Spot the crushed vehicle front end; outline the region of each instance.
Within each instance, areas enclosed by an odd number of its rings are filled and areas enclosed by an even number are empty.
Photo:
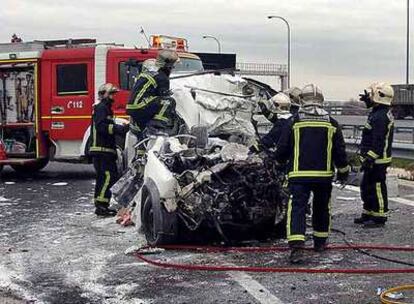
[[[178,242],[198,234],[205,235],[227,242],[249,238],[265,238],[271,233],[283,230],[288,196],[284,185],[284,173],[275,166],[270,156],[265,153],[258,155],[249,153],[249,147],[257,141],[257,132],[251,121],[252,114],[256,106],[255,100],[257,96],[247,81],[235,76],[208,74],[173,80],[172,86],[177,106],[177,113],[185,125],[181,126],[181,134],[170,136],[159,134],[150,136],[146,152],[142,186],[135,198],[135,224],[142,228],[150,245],[157,245]]]

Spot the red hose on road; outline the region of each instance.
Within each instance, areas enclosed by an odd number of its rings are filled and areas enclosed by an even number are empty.
[[[299,267],[271,267],[249,266],[215,265],[182,264],[165,262],[158,260],[153,260],[146,257],[139,250],[134,254],[138,259],[155,266],[182,270],[197,271],[233,271],[286,273],[305,273],[316,274],[320,273],[353,274],[385,274],[408,273],[414,273],[414,267],[410,268],[327,268],[323,269]],[[168,250],[189,251],[193,251],[209,253],[220,252],[243,253],[283,252],[290,249],[287,247],[224,247],[200,246],[178,245],[169,245],[161,247]],[[414,247],[410,246],[402,246],[362,244],[355,244],[351,246],[337,245],[332,245],[328,246],[328,250],[345,250],[366,249],[386,251],[395,251],[414,252]],[[151,247],[144,247],[140,250],[146,249]],[[306,250],[312,250],[312,248],[307,247]]]

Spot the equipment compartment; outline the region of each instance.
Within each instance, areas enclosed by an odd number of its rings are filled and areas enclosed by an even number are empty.
[[[0,139],[4,144],[6,152],[8,158],[32,158],[36,156],[36,138],[35,125],[36,121],[35,98],[35,63],[32,62],[12,61],[0,63]]]

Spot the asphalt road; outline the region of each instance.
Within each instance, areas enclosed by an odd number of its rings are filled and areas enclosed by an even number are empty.
[[[134,228],[123,228],[114,223],[114,219],[99,219],[94,216],[91,200],[93,192],[94,175],[91,166],[81,165],[67,165],[52,163],[42,172],[31,178],[23,177],[6,168],[0,183],[0,303],[57,303],[62,304],[77,303],[143,303],[316,303],[378,303],[377,288],[413,283],[413,275],[398,274],[390,275],[335,275],[215,272],[190,272],[156,268],[125,254],[125,249],[145,244]],[[356,242],[365,242],[414,245],[414,224],[412,220],[414,213],[414,183],[405,183],[399,187],[402,198],[391,203],[392,212],[389,223],[384,229],[367,230],[352,224],[352,218],[360,211],[358,193],[352,188],[345,190],[335,190],[333,227],[343,230],[347,233],[347,238]],[[287,266],[286,254],[200,254],[184,252],[166,252],[152,256],[152,258],[175,262],[275,266]],[[321,255],[309,255],[309,267],[402,267],[353,252],[329,251]],[[382,255],[414,262],[413,254],[378,253]],[[331,243],[342,243],[342,236],[332,233]],[[272,240],[269,244],[286,242],[283,240]]]

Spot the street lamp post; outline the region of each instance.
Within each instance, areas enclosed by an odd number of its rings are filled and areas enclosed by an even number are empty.
[[[286,24],[288,33],[288,76],[287,87],[290,88],[290,80],[291,62],[291,34],[290,25],[288,21],[284,18],[280,16],[275,16],[271,15],[273,16],[268,16],[268,19],[279,19],[283,21]]]
[[[203,38],[205,39],[210,38],[215,40],[217,44],[218,48],[218,53],[221,53],[221,46],[220,42],[216,37],[209,35],[204,35]]]
[[[409,16],[410,12],[410,6],[409,4],[410,0],[407,0],[407,19],[406,32],[407,30],[406,36],[407,34],[406,41],[406,83],[408,86],[409,82],[409,71],[410,53],[410,20]]]

